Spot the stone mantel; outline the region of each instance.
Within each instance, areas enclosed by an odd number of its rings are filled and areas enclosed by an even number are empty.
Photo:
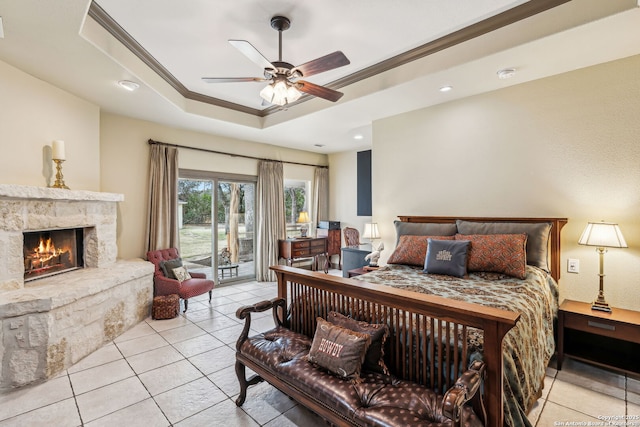
[[[0,198],[13,199],[53,200],[82,201],[124,202],[124,195],[116,193],[97,192],[81,190],[74,190],[54,188],[17,185],[7,184],[0,184]]]
[[[23,232],[32,231],[74,228],[84,228],[84,267],[105,267],[117,260],[117,204],[125,199],[121,194],[6,184],[0,184],[0,293],[25,287],[24,272]]]

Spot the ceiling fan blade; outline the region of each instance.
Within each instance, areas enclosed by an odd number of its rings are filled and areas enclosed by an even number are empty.
[[[340,51],[337,51],[295,67],[292,71],[300,71],[304,77],[306,77],[333,69],[350,64],[350,62],[346,56]]]
[[[334,102],[338,101],[343,95],[343,93],[321,86],[309,82],[303,81],[297,81],[296,84],[296,88],[303,92]]]
[[[255,77],[235,78],[225,78],[205,77],[201,79],[207,83],[222,83],[245,82],[263,82],[268,80],[264,78]]]
[[[276,67],[261,54],[252,44],[247,41],[243,40],[229,40],[229,43],[236,48],[248,58],[259,66],[264,69],[269,69],[276,70]]]

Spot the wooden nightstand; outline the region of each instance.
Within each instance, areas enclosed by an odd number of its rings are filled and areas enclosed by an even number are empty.
[[[352,269],[348,271],[348,276],[349,278],[365,274],[371,271],[375,271],[379,268],[377,267],[364,266],[356,269]]]
[[[611,313],[602,312],[590,309],[592,304],[566,300],[560,306],[558,314],[558,338],[557,369],[560,370],[565,356],[592,363],[601,366],[617,370],[636,374],[640,373],[640,364],[637,357],[640,352],[640,312],[614,308]]]

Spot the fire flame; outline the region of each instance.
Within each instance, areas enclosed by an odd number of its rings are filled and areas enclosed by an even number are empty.
[[[60,249],[56,249],[51,238],[46,239],[46,241],[41,237],[39,244],[34,250],[34,257],[41,265],[50,260],[54,257],[58,256],[64,252],[64,251]]]

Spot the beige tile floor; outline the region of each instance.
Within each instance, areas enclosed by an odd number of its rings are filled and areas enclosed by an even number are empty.
[[[239,391],[234,369],[234,343],[241,331],[241,324],[235,317],[236,307],[276,296],[276,284],[252,282],[214,289],[214,301],[209,305],[207,295],[191,299],[186,315],[169,320],[145,320],[58,376],[44,383],[0,396],[0,426],[56,427],[61,426],[125,426],[129,427],[184,426],[323,426],[324,422],[266,383],[250,388],[246,402],[241,409],[235,406],[234,400]],[[626,416],[640,415],[640,380],[568,360],[562,371],[548,368],[543,395],[528,416],[534,426],[555,426],[572,421],[584,423],[597,422],[599,416]],[[262,313],[252,323],[252,330],[262,331],[272,327],[271,313]]]

